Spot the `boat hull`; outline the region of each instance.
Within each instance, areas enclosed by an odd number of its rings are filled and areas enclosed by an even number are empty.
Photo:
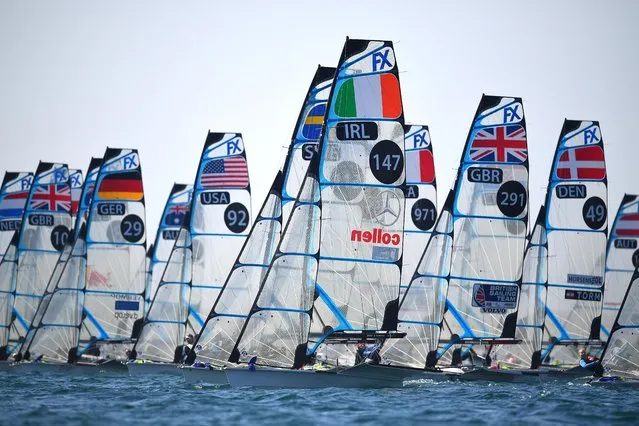
[[[89,375],[96,374],[122,374],[127,372],[126,366],[119,361],[112,360],[98,364],[83,363],[73,364],[49,362],[24,362],[13,364],[11,368],[18,372],[49,374]]]
[[[595,386],[625,387],[639,388],[639,380],[635,379],[627,379],[614,376],[616,377],[603,377],[594,379],[588,383]]]
[[[416,370],[412,370],[413,374],[405,379],[404,384],[418,384],[424,381],[444,382],[446,381],[455,380],[463,373],[461,369],[455,368],[450,369],[434,370],[426,370],[420,371]]]
[[[186,366],[179,369],[182,373],[187,384],[198,384],[214,386],[225,386],[229,384],[225,370],[225,369]]]
[[[516,370],[494,369],[480,367],[471,370],[467,370],[462,374],[458,375],[455,379],[462,381],[486,381],[512,383],[539,383],[550,378],[551,377],[547,371],[539,370]]]
[[[165,375],[173,375],[180,376],[181,374],[180,370],[176,364],[172,363],[158,363],[154,362],[150,363],[149,362],[143,363],[130,362],[126,364],[129,375],[133,376],[150,375],[160,374]]]
[[[338,370],[295,370],[261,367],[251,370],[246,367],[225,369],[228,383],[233,387],[284,388],[326,388],[330,387],[345,388],[370,388],[403,387],[403,381],[416,373],[406,369],[377,365],[362,364],[357,366]]]

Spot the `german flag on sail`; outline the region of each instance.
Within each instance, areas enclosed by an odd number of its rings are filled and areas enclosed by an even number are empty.
[[[340,86],[336,97],[334,110],[336,115],[346,118],[398,118],[402,112],[402,106],[399,82],[396,76],[391,73],[353,77],[348,79]]]
[[[98,193],[98,198],[105,200],[124,200],[137,201],[143,199],[143,188],[141,174],[136,171],[130,172],[116,173],[105,176],[99,184]]]

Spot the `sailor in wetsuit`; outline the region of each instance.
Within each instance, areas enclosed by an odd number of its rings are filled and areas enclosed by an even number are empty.
[[[598,358],[586,353],[585,348],[580,348],[578,352],[579,354],[579,366],[583,368],[594,370],[599,362]]]
[[[379,364],[381,361],[381,357],[379,353],[380,345],[377,344],[373,345],[367,345],[364,341],[360,341],[357,346],[357,349],[355,359],[355,365],[362,363],[367,361],[372,364]]]

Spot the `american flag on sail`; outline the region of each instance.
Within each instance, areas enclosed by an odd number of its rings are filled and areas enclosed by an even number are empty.
[[[520,125],[508,125],[481,129],[475,135],[472,141],[470,149],[470,157],[471,161],[484,162],[510,163],[523,163],[527,158],[527,146],[525,129]]]
[[[615,234],[620,237],[639,237],[639,213],[632,214],[626,214],[621,217],[616,225]]]
[[[245,158],[241,156],[234,156],[225,158],[210,160],[204,164],[200,178],[200,183],[203,188],[246,188],[249,184],[249,178],[247,164]]]
[[[39,185],[35,190],[31,198],[30,204],[30,208],[34,210],[42,210],[68,212],[71,212],[71,192],[68,185],[60,184],[50,184],[48,185]]]

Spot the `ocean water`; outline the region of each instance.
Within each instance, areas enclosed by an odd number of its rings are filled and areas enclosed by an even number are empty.
[[[385,425],[426,424],[471,425],[522,424],[639,424],[639,389],[613,389],[568,382],[553,382],[536,385],[444,382],[394,389],[259,390],[204,387],[185,384],[181,377],[162,376],[131,377],[124,375],[65,376],[30,373],[0,372],[3,394],[0,400],[0,425],[106,425],[110,424],[159,425],[210,425],[223,424],[260,425],[264,424],[283,425],[317,424],[322,425],[366,424]]]

